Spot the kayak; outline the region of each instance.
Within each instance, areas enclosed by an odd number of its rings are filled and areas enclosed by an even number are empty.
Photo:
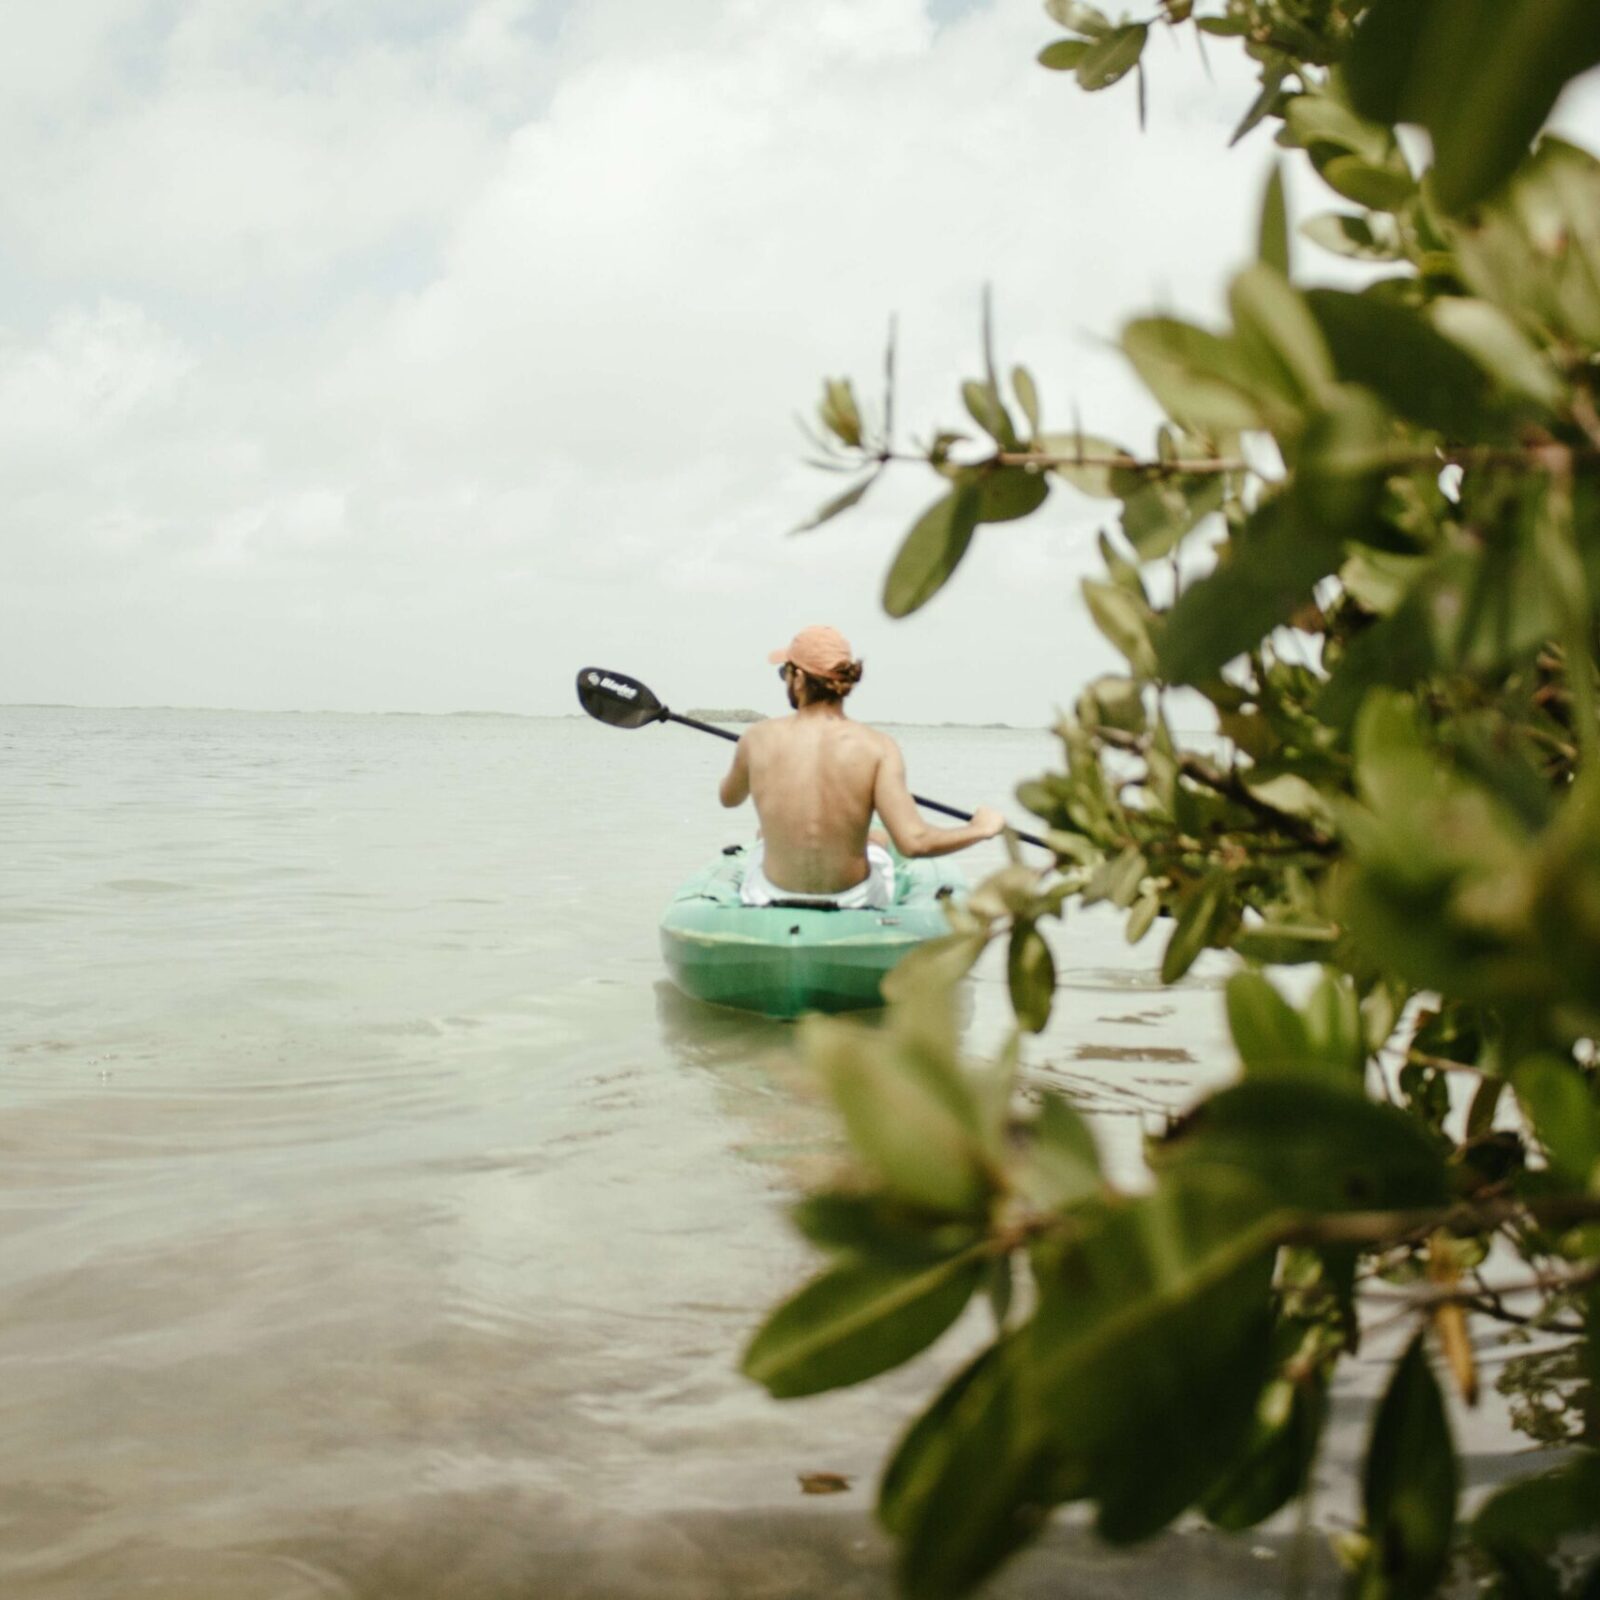
[[[681,887],[660,921],[661,946],[670,975],[678,987],[696,999],[780,1018],[792,1018],[808,1011],[836,1012],[882,1006],[880,981],[908,951],[950,931],[944,903],[966,889],[959,870],[937,859],[896,862],[896,903],[889,908],[844,910],[782,904],[750,908],[740,902],[740,887],[749,854],[738,845]]]

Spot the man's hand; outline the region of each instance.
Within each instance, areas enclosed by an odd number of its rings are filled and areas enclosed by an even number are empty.
[[[995,837],[1000,834],[1006,825],[1004,817],[998,809],[986,806],[980,806],[974,811],[970,826],[982,840]]]

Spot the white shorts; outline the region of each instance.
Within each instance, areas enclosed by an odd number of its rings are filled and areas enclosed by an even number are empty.
[[[759,854],[753,855],[744,873],[741,888],[741,902],[748,906],[764,906],[778,902],[802,906],[811,905],[841,909],[887,909],[895,903],[895,867],[892,857],[879,845],[870,842],[866,848],[869,874],[859,883],[832,894],[804,894],[774,885],[766,877],[763,870],[763,859]]]

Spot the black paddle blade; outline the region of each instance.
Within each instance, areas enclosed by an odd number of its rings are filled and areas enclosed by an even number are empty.
[[[667,718],[668,712],[647,686],[622,673],[599,668],[584,668],[577,674],[576,687],[580,704],[589,715],[614,727],[633,729]]]

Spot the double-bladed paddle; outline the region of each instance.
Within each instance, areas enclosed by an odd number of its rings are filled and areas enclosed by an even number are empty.
[[[631,730],[656,722],[667,721],[676,722],[736,743],[740,735],[708,723],[673,712],[644,684],[622,673],[600,668],[583,668],[577,675],[576,686],[580,704],[589,715],[608,725]],[[973,819],[970,812],[914,795],[912,799],[923,808],[965,821]],[[1047,849],[1051,848],[1045,840],[1028,832],[1012,830],[1020,840]]]

